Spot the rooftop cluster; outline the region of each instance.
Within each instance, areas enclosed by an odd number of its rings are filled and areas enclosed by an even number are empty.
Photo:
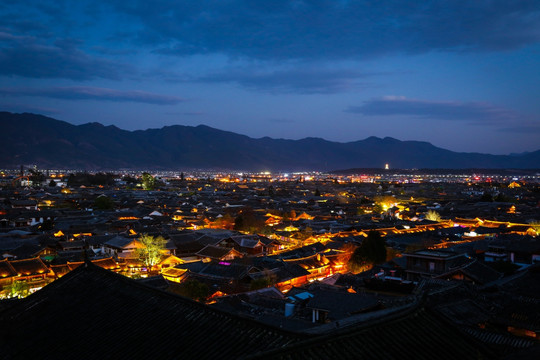
[[[538,286],[540,189],[537,177],[459,175],[381,174],[339,175],[333,174],[161,173],[90,173],[34,170],[28,174],[3,171],[0,194],[0,295],[4,298],[38,299],[42,291],[56,291],[55,283],[75,283],[72,273],[91,272],[97,283],[104,272],[91,269],[100,268],[123,275],[132,291],[142,287],[190,298],[218,311],[258,321],[264,329],[277,328],[296,334],[284,343],[302,343],[308,334],[327,337],[328,345],[342,341],[333,336],[345,330],[354,332],[378,319],[408,319],[411,314],[419,321],[433,321],[434,316],[469,334],[482,349],[508,355],[536,346],[540,332],[536,306],[540,305]],[[0,302],[0,319],[19,305],[24,300]],[[299,348],[290,347],[286,353],[295,358]],[[256,350],[273,352],[273,346]]]

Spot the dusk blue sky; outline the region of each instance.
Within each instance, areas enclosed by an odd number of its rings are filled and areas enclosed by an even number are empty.
[[[360,140],[370,136],[427,141],[449,150],[500,154],[540,150],[540,0],[358,1],[336,0],[321,1],[157,0],[106,1],[90,0],[0,0],[0,110],[39,113],[75,124],[98,122],[128,130],[155,128],[172,125],[206,125],[251,136],[295,139],[315,137],[342,142]]]

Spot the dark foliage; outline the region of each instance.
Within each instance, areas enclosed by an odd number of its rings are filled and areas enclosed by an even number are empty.
[[[205,284],[196,280],[188,280],[183,282],[173,290],[183,296],[199,301],[204,302],[209,295],[210,295],[208,286]]]
[[[384,239],[381,236],[379,232],[374,231],[370,231],[367,237],[363,240],[361,245],[355,250],[350,260],[354,265],[360,266],[364,264],[378,264],[382,263],[386,261],[386,248]]]
[[[94,207],[99,210],[108,210],[114,208],[114,203],[109,197],[105,196],[100,196],[95,200],[94,205]]]

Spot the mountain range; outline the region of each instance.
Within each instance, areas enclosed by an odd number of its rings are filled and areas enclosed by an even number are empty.
[[[460,153],[439,148],[427,142],[413,141],[402,141],[388,137],[384,138],[370,137],[363,140],[344,143],[328,141],[320,138],[306,138],[299,140],[274,139],[267,137],[258,139],[201,125],[195,127],[177,125],[154,129],[129,131],[96,123],[75,125],[45,116],[27,113],[19,114],[0,111],[0,124],[2,136],[2,150],[0,154],[0,168],[16,168],[21,165],[34,164],[41,168],[68,168],[94,170],[135,169],[169,170],[200,169],[261,171],[266,170],[300,171],[307,170],[325,171],[352,168],[382,168],[388,163],[391,168],[430,168],[434,169],[495,168],[540,169],[540,150],[523,154],[495,155],[476,153]]]

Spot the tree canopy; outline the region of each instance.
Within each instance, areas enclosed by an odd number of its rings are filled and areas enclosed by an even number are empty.
[[[150,174],[146,172],[145,171],[142,175],[142,185],[144,190],[153,190],[155,187],[155,178]]]
[[[172,291],[184,296],[200,302],[204,302],[211,292],[207,284],[201,282],[194,279],[189,279],[174,287]]]
[[[112,209],[114,208],[114,204],[113,200],[108,197],[104,195],[100,195],[95,199],[94,203],[94,207],[99,210],[105,210]]]
[[[150,271],[153,266],[159,263],[161,259],[162,250],[164,250],[167,242],[162,236],[155,237],[147,234],[143,234],[139,237],[139,241],[145,246],[136,250],[139,257],[147,267]]]
[[[46,178],[44,174],[40,171],[37,170],[37,168],[33,169],[28,169],[30,174],[29,176],[29,180],[30,180],[33,186],[40,186],[42,183]]]
[[[9,285],[4,286],[4,290],[6,290],[8,297],[13,298],[23,298],[29,295],[29,285],[24,281],[15,281],[11,284],[7,284]]]
[[[247,232],[252,233],[257,233],[261,231],[265,226],[265,222],[264,218],[258,217],[252,209],[247,207],[241,211],[235,219],[234,224],[234,230]]]
[[[441,216],[437,212],[433,210],[429,210],[426,214],[425,219],[427,220],[439,222],[441,221]]]
[[[364,267],[382,263],[386,261],[386,249],[385,242],[379,232],[375,231],[370,231],[362,243],[354,252],[349,262],[350,267],[354,270]]]

